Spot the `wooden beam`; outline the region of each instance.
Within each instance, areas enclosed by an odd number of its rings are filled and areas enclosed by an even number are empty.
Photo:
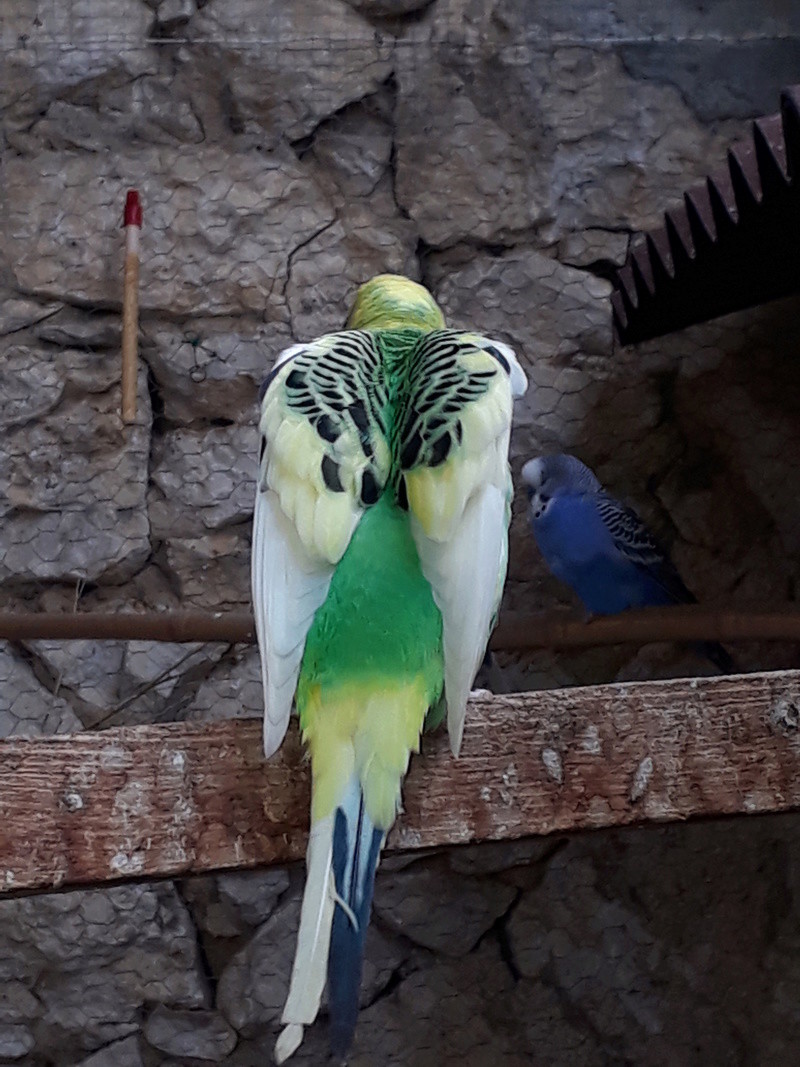
[[[476,699],[469,709],[461,759],[451,758],[444,734],[423,738],[423,754],[414,758],[404,790],[405,811],[389,838],[389,849],[412,849],[647,822],[665,822],[693,817],[784,811],[800,807],[800,671],[743,676],[594,686]],[[296,729],[292,728],[280,752],[268,762],[262,760],[258,720],[135,727],[43,739],[0,741],[0,895],[289,862],[303,855],[308,821],[309,775]]]

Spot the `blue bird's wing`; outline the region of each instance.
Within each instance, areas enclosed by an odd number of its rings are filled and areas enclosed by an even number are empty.
[[[637,513],[608,494],[600,493],[597,499],[598,512],[619,553],[637,568],[639,572],[662,591],[666,602],[681,603],[696,603],[696,598],[686,587],[672,562]],[[712,662],[724,674],[738,673],[739,669],[736,662],[718,641],[692,642],[693,647]]]
[[[677,603],[693,603],[696,599],[687,588],[668,556],[640,517],[634,510],[608,494],[598,493],[596,500],[598,513],[618,552],[658,586],[662,589],[667,598]]]

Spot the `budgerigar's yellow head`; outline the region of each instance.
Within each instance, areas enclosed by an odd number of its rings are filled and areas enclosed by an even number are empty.
[[[346,328],[371,330],[398,329],[411,327],[427,331],[444,328],[445,321],[441,311],[429,292],[422,286],[400,275],[384,274],[373,278],[358,289],[355,301],[346,324]]]

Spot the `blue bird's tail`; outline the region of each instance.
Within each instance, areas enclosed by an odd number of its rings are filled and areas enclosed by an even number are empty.
[[[376,870],[385,832],[375,827],[367,812],[358,780],[354,777],[341,804],[336,810],[334,822],[332,864],[336,895],[328,961],[328,995],[330,1019],[329,1039],[332,1054],[340,1060],[345,1056],[351,1043],[357,1019],[365,938],[370,915]]]

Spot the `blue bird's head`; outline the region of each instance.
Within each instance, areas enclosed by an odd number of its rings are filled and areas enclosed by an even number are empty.
[[[522,469],[522,476],[530,504],[530,517],[532,521],[537,521],[545,515],[552,500],[560,496],[588,494],[598,492],[602,489],[601,484],[591,470],[576,457],[568,454],[554,454],[537,457],[528,461]]]

